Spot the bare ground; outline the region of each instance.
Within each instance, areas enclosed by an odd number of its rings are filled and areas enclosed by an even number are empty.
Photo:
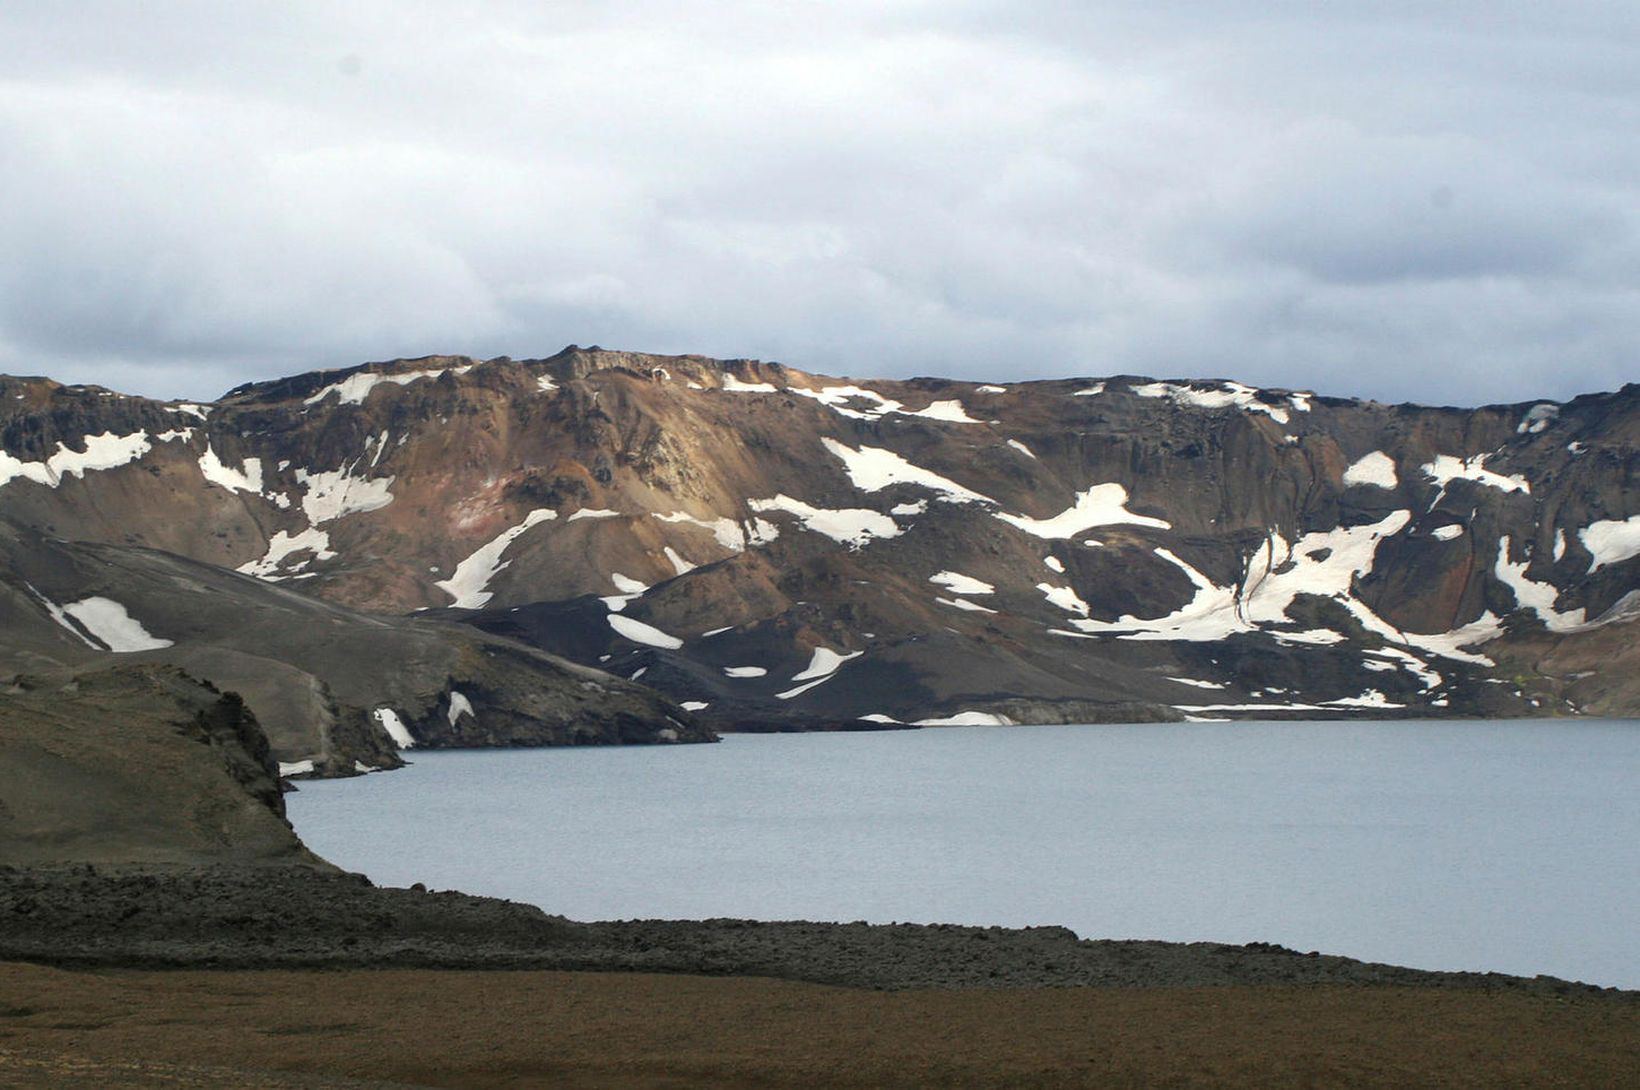
[[[1537,978],[1423,972],[1274,947],[1081,940],[1063,928],[1009,929],[703,921],[572,922],[524,905],[454,893],[374,888],[357,876],[289,867],[91,868],[0,868],[0,1087],[530,1087],[1331,1086],[1335,1085],[1626,1086],[1640,1080],[1640,994]]]
[[[1295,1086],[1623,1086],[1640,1074],[1640,1008],[1599,998],[1339,985],[1108,989],[1089,988],[871,991],[766,979],[587,973],[428,971],[77,971],[0,964],[0,1087],[275,1087],[412,1085],[469,1088],[558,1087]]]

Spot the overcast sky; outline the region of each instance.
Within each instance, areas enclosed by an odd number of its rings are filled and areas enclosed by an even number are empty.
[[[1016,379],[1118,373],[1225,377],[1344,395],[1463,404],[1568,396],[1640,379],[1640,4],[1567,0],[1096,2],[553,3],[5,3],[0,6],[0,369],[165,396],[211,397],[246,379],[412,354],[546,356],[566,343],[771,359],[832,374]]]

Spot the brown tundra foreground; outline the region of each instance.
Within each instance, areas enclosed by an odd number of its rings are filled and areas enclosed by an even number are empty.
[[[282,1087],[369,1086],[508,1087],[1333,1086],[1338,1085],[1631,1086],[1640,1066],[1640,1009],[1631,1001],[1396,987],[1258,986],[1116,989],[1083,988],[929,989],[883,992],[769,979],[521,971],[70,971],[16,963],[0,966],[0,1087]]]

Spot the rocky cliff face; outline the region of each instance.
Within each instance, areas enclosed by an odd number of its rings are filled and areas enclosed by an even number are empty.
[[[923,379],[901,382],[825,378],[772,364],[569,349],[545,361],[427,357],[236,388],[213,405],[166,404],[34,379],[0,379],[0,514],[21,532],[152,558],[161,552],[259,579],[281,601],[467,623],[474,665],[534,646],[657,688],[707,724],[743,730],[929,722],[1076,721],[1239,716],[1633,714],[1640,705],[1632,658],[1640,576],[1640,386],[1570,401],[1467,409],[1392,406],[1236,385],[1127,377],[990,385]],[[430,690],[391,696],[398,714],[485,724],[487,742],[533,741],[481,679],[446,670]],[[15,589],[13,607],[65,646],[78,634],[51,619],[72,587],[52,597]],[[174,639],[175,620],[129,612],[153,638]],[[674,710],[672,727],[647,713],[649,737],[698,727]],[[535,697],[514,698],[514,715],[527,718]],[[343,699],[373,713],[386,704]]]

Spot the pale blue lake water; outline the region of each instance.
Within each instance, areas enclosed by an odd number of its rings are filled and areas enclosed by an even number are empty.
[[[1425,968],[1544,973],[1601,984],[1640,988],[1640,724],[1627,721],[1279,723],[937,729],[908,732],[727,737],[721,745],[410,753],[412,768],[350,780],[306,783],[287,799],[295,828],[320,855],[386,885],[424,884],[530,902],[573,918],[702,917],[1066,925],[1084,937],[1270,942]]]

